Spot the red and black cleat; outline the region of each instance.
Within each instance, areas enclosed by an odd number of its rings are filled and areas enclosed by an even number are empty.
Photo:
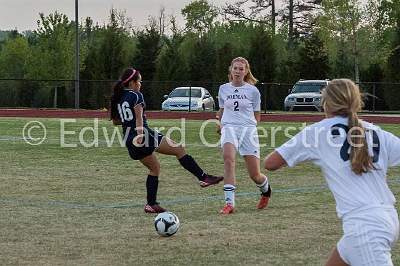
[[[161,213],[166,211],[168,211],[157,204],[152,205],[146,204],[144,208],[144,211],[147,213]]]
[[[206,174],[204,180],[199,181],[200,186],[204,188],[205,187],[206,187],[217,184],[223,180],[225,178],[222,176],[215,176]]]
[[[257,209],[263,209],[267,207],[271,196],[272,191],[270,186],[268,184],[268,191],[265,193],[263,193],[262,192],[261,197],[257,205]]]

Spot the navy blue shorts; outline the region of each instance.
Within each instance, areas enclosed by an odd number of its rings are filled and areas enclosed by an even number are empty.
[[[137,136],[136,133],[130,134],[127,139],[126,144],[130,157],[134,160],[140,160],[150,155],[157,149],[161,142],[164,135],[150,128],[145,128],[142,145],[138,146],[136,146],[132,143],[133,139]]]

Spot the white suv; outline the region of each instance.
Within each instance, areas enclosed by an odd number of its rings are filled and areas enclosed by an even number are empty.
[[[296,109],[299,110],[313,110],[322,111],[321,104],[321,92],[324,87],[329,83],[329,80],[301,80],[297,82],[289,92],[289,95],[285,98],[284,103],[284,107],[285,111],[292,111]]]

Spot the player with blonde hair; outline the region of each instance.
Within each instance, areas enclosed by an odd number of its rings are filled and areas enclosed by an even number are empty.
[[[269,170],[276,170],[286,165],[292,167],[303,161],[310,161],[319,166],[336,201],[336,210],[339,217],[342,221],[344,234],[333,250],[326,264],[330,266],[337,265],[393,265],[391,258],[391,249],[399,237],[399,223],[397,211],[394,206],[395,198],[388,186],[386,178],[388,167],[400,165],[400,139],[392,134],[383,130],[377,126],[363,121],[358,118],[357,112],[361,111],[363,104],[358,86],[348,79],[337,79],[330,82],[322,92],[322,103],[326,116],[323,120],[305,128],[291,139],[266,157],[265,162],[265,168]]]
[[[259,91],[254,85],[258,80],[252,75],[248,61],[242,57],[234,58],[229,68],[229,73],[228,77],[230,82],[220,86],[218,96],[220,110],[217,115],[217,119],[221,122],[218,131],[221,135],[221,144],[223,152],[224,166],[224,185],[225,205],[220,212],[222,214],[229,214],[234,212],[235,208],[235,164],[236,150],[244,158],[249,175],[259,188],[261,192],[261,197],[257,207],[259,210],[265,208],[268,204],[271,192],[267,177],[260,172],[260,152],[258,135],[256,126],[260,119],[260,105],[261,101]]]

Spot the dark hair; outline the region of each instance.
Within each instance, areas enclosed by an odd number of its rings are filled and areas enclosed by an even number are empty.
[[[117,83],[112,87],[112,91],[110,107],[110,119],[113,120],[118,120],[120,119],[118,114],[117,107],[118,102],[119,102],[122,95],[122,91],[124,87],[128,86],[129,82],[132,81],[137,81],[140,77],[140,72],[137,70],[133,68],[126,68]]]

